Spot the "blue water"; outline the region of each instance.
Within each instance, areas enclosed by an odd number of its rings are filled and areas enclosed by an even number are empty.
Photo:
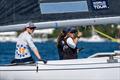
[[[78,57],[79,56],[78,58],[87,58],[89,56],[96,53],[97,52],[113,52],[115,50],[119,50],[119,46],[120,44],[113,42],[97,42],[99,43],[95,42],[97,43],[93,42],[95,43],[89,42],[79,42],[78,45],[79,48],[84,48],[82,51],[78,53]],[[35,43],[35,44],[37,47],[43,59],[52,60],[58,60],[59,58],[57,50],[56,43],[52,41],[47,41],[49,42],[39,43]],[[10,63],[13,58],[14,60],[14,54],[16,43],[14,42],[0,42],[0,64],[8,64]],[[32,51],[31,50],[32,56],[35,60],[37,60]]]

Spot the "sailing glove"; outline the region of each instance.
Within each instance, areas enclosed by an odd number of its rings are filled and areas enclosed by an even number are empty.
[[[47,64],[47,60],[39,59],[39,61],[43,61],[44,64]]]

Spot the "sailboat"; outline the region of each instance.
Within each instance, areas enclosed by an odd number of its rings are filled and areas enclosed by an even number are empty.
[[[42,62],[36,62],[36,64],[32,64],[14,65],[6,65],[0,66],[0,80],[120,80],[120,53],[111,53],[113,54],[101,55],[96,55],[91,57],[93,58],[80,59],[62,60],[52,60],[47,62],[47,64],[45,64]]]
[[[89,38],[82,38],[82,36],[79,40],[79,41],[88,42],[103,42],[107,41],[107,40],[99,36],[95,31],[95,30],[94,26],[90,26],[92,27],[92,34],[91,32],[92,36]]]
[[[105,54],[101,55],[93,56],[90,58],[80,59],[62,60],[53,60],[47,61],[47,64],[42,63],[44,62],[39,61],[34,64],[25,64],[17,65],[11,64],[1,65],[0,68],[0,80],[120,80],[120,52],[113,52],[113,54],[110,53],[106,55]],[[69,20],[57,21],[45,22],[35,23],[35,24],[37,27],[37,29],[48,28],[54,28],[65,27],[70,25],[71,26],[89,25],[102,24],[115,23],[119,24],[120,22],[120,16],[116,16],[118,17],[110,17],[100,18],[82,19]],[[1,32],[8,31],[14,31],[21,30],[23,29],[25,24],[18,24],[16,25],[0,26],[0,30]],[[19,27],[20,26],[22,27]]]

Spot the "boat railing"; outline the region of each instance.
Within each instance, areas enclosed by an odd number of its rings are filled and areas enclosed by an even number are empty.
[[[111,54],[113,55],[109,55],[109,59],[107,59],[107,62],[110,63],[118,63],[118,59],[115,59],[114,56],[118,55],[116,54]]]
[[[107,62],[110,63],[117,63],[118,61],[118,57],[120,60],[120,51],[118,50],[117,50],[113,52],[105,52],[97,53],[87,58],[99,58],[108,57]]]

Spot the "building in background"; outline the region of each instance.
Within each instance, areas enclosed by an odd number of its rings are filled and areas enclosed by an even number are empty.
[[[53,33],[53,30],[55,29],[44,29],[40,30],[35,30],[32,36],[35,37],[33,39],[38,42],[40,42],[48,40],[48,35]],[[17,38],[17,32],[0,32],[0,41],[3,42],[9,41],[16,42]]]
[[[12,41],[16,41],[17,33],[18,32],[1,32],[0,35],[0,40],[1,42]]]
[[[35,30],[33,36],[37,38],[48,38],[48,35],[53,33],[53,30],[55,29],[43,29],[41,30]]]

